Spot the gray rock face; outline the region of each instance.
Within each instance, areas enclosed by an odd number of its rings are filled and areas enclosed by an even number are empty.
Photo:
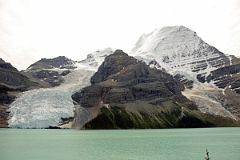
[[[25,90],[30,87],[36,85],[38,85],[37,84],[31,81],[25,76],[15,68],[9,63],[7,63],[2,60],[1,59],[0,68],[0,84],[3,86],[14,89]]]
[[[74,65],[74,61],[71,60],[64,56],[60,56],[55,58],[49,59],[44,58],[29,66],[28,69],[34,70],[37,69],[46,69],[59,68],[63,69],[62,68],[70,69],[74,68],[73,63]]]
[[[226,86],[231,84],[237,80],[237,77],[236,77],[232,75],[236,75],[240,73],[240,64],[234,64],[236,65],[232,65],[220,68],[215,70],[211,72],[211,74],[206,77],[206,79],[208,82],[213,81],[219,81],[215,83],[219,88],[225,88]],[[238,87],[240,87],[240,86],[236,85],[233,86]]]
[[[131,65],[131,64],[134,65],[138,63],[138,60],[132,57],[128,58],[128,55],[121,50],[116,50],[113,55],[108,56],[103,63],[99,68],[98,70],[91,79],[91,83],[98,83],[107,79],[110,75],[115,74],[122,70],[125,67]],[[118,58],[120,59],[116,59],[116,56]]]
[[[17,71],[17,69],[11,65],[11,64],[6,62],[2,59],[0,57],[0,68],[3,69],[14,71]]]
[[[182,83],[182,85],[183,83],[185,87],[189,89],[191,89],[193,86],[193,82],[194,84],[193,80],[191,80],[187,79],[184,75],[178,74],[177,74],[173,77]]]
[[[31,72],[31,73],[33,77],[44,81],[48,83],[53,87],[55,86],[59,86],[60,84],[64,82],[63,76],[64,76],[71,72],[69,70],[63,71],[65,72],[60,73],[56,71],[46,70],[38,70],[40,71],[35,71]]]
[[[222,93],[223,93],[221,101],[224,107],[228,110],[234,115],[238,118],[240,119],[240,99],[238,98],[240,94],[240,61],[236,64],[235,64],[220,68],[213,71],[206,77],[207,82],[213,82],[215,85],[223,90]]]
[[[75,63],[74,61],[63,56],[60,56],[52,59],[48,59],[44,58],[29,66],[27,70],[26,70],[23,72],[29,75],[29,76],[42,81],[46,82],[52,87],[58,86],[62,83],[64,82],[63,76],[65,76],[71,72],[71,70],[76,68]]]

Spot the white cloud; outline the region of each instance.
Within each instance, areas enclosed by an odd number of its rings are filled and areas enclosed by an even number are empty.
[[[201,0],[197,1],[189,0],[170,0],[166,1],[162,0],[101,0],[90,0],[86,1],[78,0],[0,0],[0,57],[6,58],[18,68],[22,70],[35,61],[43,57],[55,57],[60,55],[64,55],[76,60],[81,60],[90,52],[107,47],[120,48],[129,52],[141,34],[150,32],[154,29],[169,25],[184,25],[196,31],[200,37],[210,44],[213,45],[222,51],[229,54],[240,54],[240,18],[240,4],[238,0]]]

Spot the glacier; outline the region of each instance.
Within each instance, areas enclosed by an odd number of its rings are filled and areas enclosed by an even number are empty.
[[[76,68],[72,70],[69,74],[64,77],[64,82],[59,86],[51,88],[43,88],[30,90],[25,92],[21,93],[15,101],[11,104],[9,108],[9,112],[10,112],[8,121],[9,127],[16,128],[47,128],[51,126],[58,126],[62,118],[74,117],[74,105],[73,101],[71,97],[74,92],[78,91],[82,88],[88,86],[90,83],[90,79],[96,71],[98,67],[103,61],[105,57],[113,52],[113,50],[109,48],[106,49],[89,54],[85,60],[79,62],[75,62]],[[51,69],[57,71],[55,70],[61,71],[61,69],[57,68]]]
[[[90,79],[94,72],[90,70],[84,69],[79,69],[72,71],[66,78],[66,82],[59,87],[49,88],[44,88],[27,91],[21,94],[10,106],[10,118],[8,122],[10,127],[19,128],[46,128],[50,126],[57,126],[61,122],[61,118],[73,117],[74,113],[73,112],[74,105],[71,97],[74,92],[88,85],[89,85]]]

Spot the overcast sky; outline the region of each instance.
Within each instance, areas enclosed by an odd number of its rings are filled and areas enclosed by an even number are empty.
[[[10,62],[19,69],[24,69],[34,62],[44,57],[49,58],[64,55],[75,60],[80,60],[85,58],[87,54],[96,50],[110,47],[114,49],[122,49],[126,52],[130,51],[140,36],[144,33],[148,33],[152,31],[156,28],[160,28],[164,26],[183,25],[195,31],[206,42],[216,47],[221,51],[227,54],[234,54],[240,56],[240,0],[0,0],[0,57]]]

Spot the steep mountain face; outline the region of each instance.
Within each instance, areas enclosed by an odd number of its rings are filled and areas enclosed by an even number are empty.
[[[76,104],[77,104],[85,109],[76,109],[76,111],[73,126],[75,128],[108,129],[115,128],[155,128],[178,127],[190,127],[213,126],[220,125],[220,121],[225,121],[226,124],[234,124],[234,122],[229,119],[223,119],[220,117],[209,118],[209,114],[202,114],[193,103],[181,94],[181,91],[185,88],[182,84],[167,73],[155,68],[151,68],[143,62],[129,56],[121,50],[117,50],[111,55],[107,56],[105,60],[91,79],[91,86],[84,88],[80,91],[75,93],[72,97]],[[87,114],[89,116],[83,119],[82,116]]]
[[[59,75],[53,75],[57,77],[60,75],[63,80],[61,84],[55,87],[47,88],[36,89],[25,92],[18,97],[10,106],[10,118],[8,122],[10,127],[19,128],[39,128],[60,127],[67,128],[71,127],[71,122],[74,115],[74,104],[72,98],[71,99],[72,94],[84,87],[88,86],[90,83],[90,79],[94,72],[97,65],[93,65],[88,62],[93,61],[97,61],[100,63],[101,59],[103,60],[104,55],[109,54],[110,49],[106,50],[99,51],[94,54],[94,58],[89,56],[84,60],[80,62],[68,61],[65,66],[62,62],[57,65],[50,64],[55,68],[46,67],[48,68],[41,68],[38,66],[37,68],[33,65],[24,73],[29,72],[33,74],[37,72],[36,71],[41,73],[42,70],[47,71],[48,74],[55,73],[52,71],[56,71]],[[69,73],[65,75],[61,75],[65,71],[69,71]],[[56,60],[48,60],[52,62]],[[84,115],[85,117],[88,115]],[[49,66],[49,64],[46,65]]]
[[[74,61],[73,61],[70,59],[64,56],[60,56],[55,58],[49,59],[44,58],[31,65],[30,65],[28,69],[34,70],[41,69],[47,69],[60,68],[60,69],[64,68],[68,69],[69,67],[70,69],[74,68]]]
[[[195,32],[183,26],[175,26],[171,27],[165,27],[161,29],[158,29],[149,34],[144,34],[138,41],[130,54],[148,63],[152,60],[157,61],[166,71],[185,84],[188,89],[182,93],[197,104],[202,112],[228,117],[235,119],[239,119],[239,113],[240,109],[239,105],[233,106],[233,103],[238,104],[240,102],[226,102],[223,98],[227,98],[232,101],[230,97],[225,95],[222,90],[225,90],[227,86],[229,87],[230,83],[235,83],[235,88],[239,87],[237,82],[238,72],[237,67],[240,62],[239,59],[233,56],[227,56],[212,46],[203,41]],[[228,107],[231,103],[231,109]]]
[[[30,79],[23,75],[14,67],[9,63],[5,62],[4,60],[0,58],[0,116],[0,127],[7,127],[7,123],[8,111],[7,111],[9,104],[13,102],[16,97],[16,94],[20,92],[25,91],[29,89],[38,87],[40,86],[36,83],[31,81]]]
[[[149,34],[144,34],[138,41],[132,51],[131,54],[137,57],[143,58],[147,62],[150,60],[154,59],[168,71],[168,72],[172,73],[180,71],[188,74],[196,76],[198,74],[206,74],[215,69],[235,63],[235,57],[230,57],[225,55],[214,47],[204,42],[201,38],[197,36],[196,32],[193,31],[183,26],[175,26],[171,27],[165,27],[159,30],[158,29]]]
[[[228,66],[217,69],[213,71],[206,77],[207,81],[214,84],[221,92],[221,104],[228,110],[235,115],[236,119],[239,119],[240,117],[240,98],[239,100],[240,92],[240,62],[237,64]]]

